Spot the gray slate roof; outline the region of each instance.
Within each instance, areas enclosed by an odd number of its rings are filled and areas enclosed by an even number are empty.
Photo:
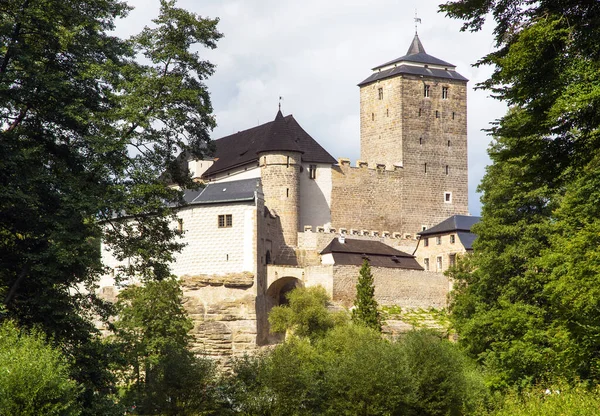
[[[260,190],[261,184],[259,179],[250,179],[226,182],[210,183],[204,188],[199,190],[188,190],[184,191],[184,199],[191,205],[201,204],[227,203],[238,202],[253,201],[255,197],[255,191]]]
[[[438,224],[426,230],[416,233],[421,236],[428,236],[447,233],[452,232],[458,232],[460,231],[470,233],[471,227],[480,221],[482,217],[475,216],[459,215],[455,215],[450,217]]]
[[[362,86],[375,81],[403,74],[418,75],[440,78],[467,81],[469,80],[453,70],[456,66],[452,64],[427,54],[417,34],[416,33],[406,55],[400,57],[377,66],[373,68],[374,73],[362,82],[357,85]],[[425,68],[424,65],[434,65],[443,66],[448,69],[429,68]],[[412,62],[418,64],[423,64],[423,66],[417,65],[401,64],[404,62]],[[383,71],[380,69],[394,64],[394,67]]]
[[[334,238],[325,249],[322,250],[320,254],[332,254],[336,265],[361,265],[366,257],[371,266],[378,267],[398,268],[418,270],[424,270],[412,255],[395,249],[383,243],[378,241],[351,239],[346,238],[344,243],[339,242],[339,238]]]
[[[204,173],[203,177],[209,177],[214,174],[257,161],[259,153],[269,151],[293,151],[301,153],[302,161],[307,162],[333,164],[338,162],[303,129],[291,115],[283,116],[280,110],[273,121],[213,141],[216,147],[214,164]]]

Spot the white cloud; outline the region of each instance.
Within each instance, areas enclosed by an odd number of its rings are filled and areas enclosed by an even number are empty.
[[[472,214],[478,214],[480,209],[479,196],[474,193],[489,161],[486,151],[490,139],[482,130],[505,112],[504,105],[488,97],[488,92],[471,90],[477,83],[483,81],[491,72],[490,68],[474,68],[470,66],[493,49],[493,40],[489,28],[477,33],[460,33],[461,22],[448,19],[437,12],[439,2],[427,0],[381,1],[367,2],[360,0],[306,0],[302,1],[248,0],[180,0],[177,5],[203,16],[220,18],[219,30],[225,34],[217,49],[202,52],[204,57],[217,65],[216,73],[208,82],[218,125],[212,137],[217,138],[272,120],[276,114],[279,95],[284,97],[282,107],[284,114],[293,113],[298,122],[335,157],[349,157],[354,161],[359,155],[359,99],[357,83],[369,76],[372,67],[405,54],[414,34],[414,16],[416,8],[423,23],[418,28],[421,41],[429,54],[457,65],[457,71],[469,79],[468,110],[470,207]],[[118,27],[119,34],[129,35],[150,24],[158,12],[159,0],[129,0],[130,4],[137,7]]]

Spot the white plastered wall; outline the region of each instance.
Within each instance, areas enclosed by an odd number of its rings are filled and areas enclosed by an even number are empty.
[[[175,257],[175,261],[172,265],[172,272],[177,276],[188,275],[207,274],[221,275],[246,271],[253,273],[255,269],[254,236],[256,209],[253,201],[246,203],[199,205],[184,208],[178,213],[178,217],[183,219],[184,241],[187,245]],[[232,227],[218,228],[218,215],[232,215]]]
[[[322,226],[329,227],[331,224],[331,204],[332,182],[331,164],[317,164],[316,179],[310,179],[310,163],[302,163],[303,170],[300,176],[300,229],[302,230],[306,226],[312,226],[315,231],[317,226]]]

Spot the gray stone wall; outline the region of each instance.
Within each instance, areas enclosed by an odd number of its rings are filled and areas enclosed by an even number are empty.
[[[447,298],[449,290],[449,282],[447,277],[439,273],[400,269],[373,267],[371,269],[374,277],[375,297],[380,306],[398,305],[403,309],[412,309],[445,308],[447,304]],[[335,265],[333,269],[333,301],[345,307],[352,307],[356,294],[356,287],[360,266],[345,266]]]

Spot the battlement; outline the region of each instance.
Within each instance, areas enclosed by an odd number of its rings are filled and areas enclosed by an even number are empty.
[[[338,158],[338,166],[343,169],[369,169],[379,171],[384,171],[397,172],[403,170],[403,166],[399,163],[392,165],[381,162],[369,162],[362,160],[358,159],[353,167],[349,158]]]

